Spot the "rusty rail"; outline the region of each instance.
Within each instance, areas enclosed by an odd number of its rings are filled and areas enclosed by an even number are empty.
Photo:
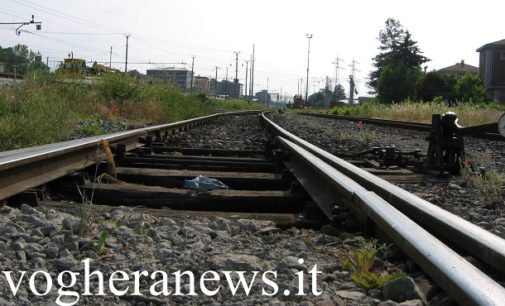
[[[220,116],[257,113],[259,111],[241,111],[237,112],[219,113],[211,115],[177,122],[110,134],[33,147],[10,151],[0,152],[0,201],[68,174],[94,164],[104,156],[99,148],[102,141],[106,140],[113,144],[125,144],[128,151],[142,145],[140,138],[150,136],[162,138],[175,131],[192,127],[212,120]]]
[[[431,127],[432,124],[390,120],[382,119],[377,119],[366,117],[348,116],[324,114],[318,114],[302,113],[302,115],[328,118],[340,120],[355,121],[360,121],[363,123],[406,129],[430,132]],[[458,130],[459,135],[468,136],[493,140],[500,140],[505,141],[505,138],[498,132],[498,123],[487,124],[465,127],[461,126]]]

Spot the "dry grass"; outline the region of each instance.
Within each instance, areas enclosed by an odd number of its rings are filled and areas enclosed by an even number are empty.
[[[362,105],[350,107],[337,107],[329,110],[329,113],[338,115],[365,116],[373,118],[394,120],[414,122],[419,122],[430,123],[432,114],[442,114],[449,111],[454,112],[458,115],[460,125],[471,126],[489,123],[497,122],[505,110],[505,105],[491,104],[493,103],[483,104],[462,104],[455,106],[449,106],[445,103],[441,101],[434,101],[432,102],[416,103],[412,102],[390,105],[375,103],[370,103]]]

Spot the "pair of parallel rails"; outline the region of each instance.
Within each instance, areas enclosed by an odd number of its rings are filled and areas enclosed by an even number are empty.
[[[488,275],[474,266],[454,250],[462,250],[465,255],[471,255],[505,276],[505,240],[410,193],[335,156],[286,131],[267,118],[266,114],[261,114],[261,119],[268,131],[275,136],[283,155],[282,162],[310,195],[325,215],[330,219],[336,206],[345,205],[357,215],[370,231],[378,230],[386,234],[453,298],[462,305],[499,305],[505,301],[505,289]],[[258,112],[248,112],[217,114],[169,124],[49,145],[0,153],[0,201],[90,166],[105,158],[99,148],[104,140],[122,147],[123,152],[141,148],[152,139],[165,139],[170,135],[213,120],[220,116],[253,114]]]

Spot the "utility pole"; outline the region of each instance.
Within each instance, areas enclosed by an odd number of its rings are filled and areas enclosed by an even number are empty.
[[[226,72],[225,83],[226,84],[225,89],[226,93],[225,91],[225,100],[227,99],[228,93],[228,67],[229,69],[228,65],[226,68]]]
[[[191,75],[190,91],[192,94],[193,90],[193,86],[194,74],[193,76],[194,70],[194,60],[196,56],[194,55],[191,56],[192,58]]]
[[[246,60],[245,63],[246,61],[246,65],[245,82],[244,95],[245,95],[247,100],[249,99],[248,96],[248,91],[247,93],[248,85],[248,67],[249,61]]]
[[[269,87],[269,79],[267,76],[267,105],[265,106],[269,107],[270,100]]]
[[[314,36],[311,34],[306,34],[306,36],[308,40],[308,49],[307,66],[307,70],[306,83],[305,100],[306,102],[308,99],[308,91],[309,73],[310,55],[310,39]]]
[[[334,64],[335,64],[335,87],[338,83],[338,70],[343,68],[340,67],[340,62],[344,62],[341,58],[337,57],[334,62],[331,63]]]
[[[46,65],[48,69],[49,70],[50,70],[49,67],[49,58],[47,55],[46,60]]]
[[[251,98],[254,94],[254,79],[255,61],[255,44],[253,44],[253,51],[251,61],[251,84],[250,86]]]
[[[214,96],[218,97],[217,96],[217,89],[218,75],[218,71],[219,67],[217,66],[215,66],[216,71],[215,72],[215,77],[214,92]]]
[[[354,75],[356,71],[360,71],[356,69],[356,64],[358,64],[360,63],[354,60],[356,59],[353,59],[351,66],[350,64],[351,70],[351,74],[349,77],[350,90],[349,103],[351,105],[353,105],[354,101],[354,95],[355,91],[357,95],[357,91],[355,88]]]
[[[253,95],[252,77],[253,65],[253,56],[251,55],[250,59],[251,67],[250,65],[249,78],[249,96],[252,101]]]
[[[236,73],[234,81],[236,83],[238,83],[238,56],[240,53],[240,51],[234,51],[234,53],[236,56]]]
[[[110,50],[110,55],[109,60],[110,58],[109,64],[109,68],[111,68],[112,60],[112,48],[113,48],[111,45]]]
[[[127,73],[128,57],[128,46],[129,38],[131,34],[127,34],[125,35],[126,37],[126,48],[125,65],[125,73]]]

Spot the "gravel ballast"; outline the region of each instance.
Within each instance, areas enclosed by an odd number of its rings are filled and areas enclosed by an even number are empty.
[[[426,132],[380,126],[358,122],[320,117],[309,116],[287,113],[269,115],[272,120],[287,130],[337,156],[349,156],[376,147],[394,146],[399,149],[404,150],[418,149],[422,152],[427,152],[428,144]],[[460,177],[453,177],[450,182],[444,182],[428,181],[422,184],[396,184],[399,186],[443,208],[492,232],[505,239],[505,204],[502,199],[491,197],[489,192],[484,188],[477,188],[465,185]],[[505,175],[505,141],[494,141],[468,137],[464,137],[466,158],[477,164],[489,166],[500,175]],[[505,191],[502,186],[501,191],[502,197],[505,196]]]
[[[62,290],[77,293],[79,297],[78,305],[347,305],[450,305],[451,300],[410,261],[403,258],[393,245],[374,259],[374,271],[391,274],[404,271],[407,275],[380,288],[365,289],[356,284],[341,263],[355,250],[370,242],[358,233],[348,233],[326,225],[320,229],[279,229],[270,221],[242,219],[228,219],[217,216],[211,218],[195,217],[179,218],[157,217],[126,207],[114,208],[105,213],[95,213],[92,207],[84,234],[79,235],[82,213],[79,207],[65,212],[46,207],[32,207],[23,204],[17,208],[6,206],[0,207],[0,264],[3,271],[11,271],[12,283],[7,280],[5,273],[0,274],[0,305],[42,305],[55,304],[61,294],[57,276],[68,270],[79,274],[73,286]],[[244,149],[250,147],[262,147],[268,139],[256,116],[232,116],[218,119],[208,126],[197,127],[173,136],[169,141],[169,146],[192,146],[202,148]],[[83,280],[85,263],[89,265],[89,272],[101,271],[104,281],[104,295],[99,296],[98,277],[90,278],[90,295],[84,296],[86,285]],[[150,286],[160,280],[161,272],[153,280],[149,276],[156,271],[166,271],[168,296],[152,294]],[[232,289],[240,279],[238,271],[244,271],[247,284],[251,281],[255,271],[259,271],[250,293],[246,294],[241,286],[234,295]],[[36,292],[45,294],[35,295],[28,281],[35,271],[47,272],[53,284],[46,294],[47,282],[44,273],[39,272],[33,283]],[[114,282],[117,291],[126,290],[124,295],[111,292],[109,281],[112,275],[116,280],[124,275],[115,273],[122,270],[130,280]],[[207,281],[207,289],[213,291],[220,287],[215,294],[209,295],[202,291],[201,278],[212,279],[215,275],[208,271],[216,271],[219,281]],[[173,273],[187,271],[194,276],[194,295],[189,277],[184,274],[179,289]],[[269,296],[275,289],[261,278],[268,271],[275,271],[278,275],[267,274],[266,278],[274,281],[277,286],[276,294]],[[137,283],[133,276],[135,271],[146,271],[148,276],[139,276]],[[283,115],[275,120],[293,121],[298,119]],[[19,280],[19,289],[14,297],[11,286],[17,286]],[[67,273],[62,280],[68,285],[71,276]],[[70,296],[61,301],[70,303],[76,299]],[[299,287],[299,275],[303,272],[303,285]],[[354,150],[361,150],[363,146],[359,142]],[[20,281],[21,271],[26,271],[26,275]],[[318,136],[309,138],[317,144]],[[302,286],[304,295],[297,295]],[[318,271],[316,281],[311,276]],[[160,283],[156,290],[163,289]],[[134,294],[137,285],[140,291]]]

